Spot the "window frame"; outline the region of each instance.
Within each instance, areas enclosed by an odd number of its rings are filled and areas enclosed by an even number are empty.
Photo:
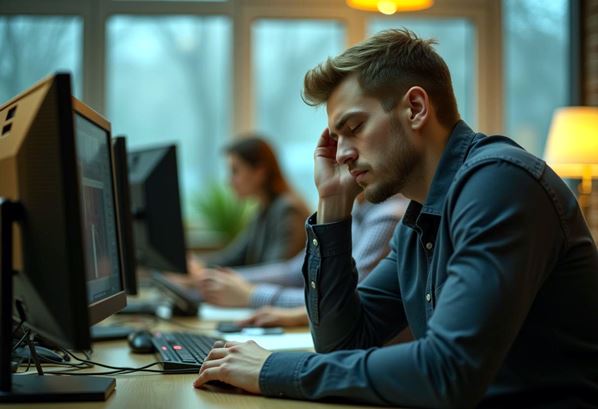
[[[300,3],[287,0],[233,0],[212,2],[202,1],[108,0],[57,0],[50,2],[43,0],[3,0],[0,12],[2,16],[21,15],[73,15],[83,17],[83,100],[102,114],[106,111],[106,22],[112,15],[146,16],[151,15],[192,15],[196,16],[221,15],[231,18],[233,28],[232,129],[234,136],[252,130],[255,125],[253,76],[251,70],[251,23],[257,19],[334,19],[345,25],[347,47],[365,37],[369,17],[381,15],[351,9],[341,0],[304,0]],[[465,18],[471,21],[475,31],[476,79],[475,93],[478,128],[486,133],[500,133],[503,129],[503,103],[501,2],[494,0],[444,0],[437,2],[431,9],[419,12],[405,13],[408,18]]]

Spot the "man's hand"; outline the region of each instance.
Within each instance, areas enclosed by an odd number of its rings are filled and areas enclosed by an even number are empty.
[[[274,327],[277,326],[287,327],[308,325],[308,317],[305,307],[290,308],[266,307],[260,308],[250,317],[245,320],[240,321],[237,323],[241,326]]]
[[[240,275],[233,270],[222,268],[217,269],[204,269],[202,278],[197,281],[197,288],[206,301],[215,305],[233,307],[245,307],[249,306],[252,292],[255,286],[248,282]]]
[[[327,127],[321,135],[318,141],[314,154],[315,170],[315,183],[319,193],[320,201],[318,207],[318,223],[332,222],[344,219],[350,215],[354,199],[361,190],[360,186],[356,182],[349,172],[347,165],[342,165],[338,163],[336,159],[337,153],[337,142],[331,138]]]
[[[212,381],[221,381],[244,390],[251,393],[260,394],[261,392],[259,385],[259,374],[264,363],[272,352],[266,350],[258,346],[254,341],[250,341],[243,343],[218,341],[209,353],[199,371],[199,376],[193,384],[194,388],[199,388],[207,382]]]

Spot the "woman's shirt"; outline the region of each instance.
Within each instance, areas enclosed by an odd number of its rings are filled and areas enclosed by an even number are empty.
[[[269,205],[255,216],[235,240],[223,250],[205,259],[208,265],[230,266],[230,267],[272,262],[289,259],[303,249],[305,245],[305,221],[309,215],[309,211],[301,201],[292,194],[287,193],[278,196],[271,201]]]

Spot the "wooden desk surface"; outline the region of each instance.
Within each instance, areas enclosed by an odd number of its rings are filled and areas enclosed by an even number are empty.
[[[232,392],[200,390],[193,388],[192,384],[197,375],[191,374],[168,375],[147,373],[116,375],[116,389],[106,402],[77,402],[73,403],[2,405],[2,408],[76,409],[125,408],[129,409],[142,408],[152,408],[251,409],[305,409],[306,405],[311,409],[374,408],[370,406],[358,406],[277,399]],[[93,361],[116,366],[140,366],[155,362],[154,354],[132,354],[125,340],[94,343]],[[200,322],[195,319],[183,319],[177,318],[176,321],[208,331],[214,327],[213,323]],[[189,330],[171,324],[161,323],[157,327],[164,330],[174,330],[178,331]],[[103,368],[96,367],[89,370],[91,372],[103,371]]]

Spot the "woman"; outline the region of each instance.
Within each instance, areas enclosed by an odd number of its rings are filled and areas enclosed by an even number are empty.
[[[239,199],[251,198],[258,202],[257,214],[234,242],[221,251],[205,259],[207,266],[240,266],[285,260],[293,256],[303,249],[305,242],[305,234],[304,223],[309,214],[307,207],[293,192],[284,178],[272,148],[265,140],[257,136],[249,136],[236,141],[226,148],[227,159],[230,171],[230,184]]]
[[[303,276],[301,271],[305,257],[305,249],[291,259],[283,262],[263,264],[232,269],[206,270],[205,276],[210,278],[210,290],[201,288],[201,280],[198,284],[206,301],[214,305],[233,307],[258,307],[269,305],[286,308],[280,310],[276,309],[264,309],[251,325],[263,326],[280,314],[280,321],[276,325],[307,325],[307,317],[305,313],[305,300]],[[357,196],[353,206],[351,221],[352,253],[358,274],[358,280],[362,281],[389,252],[389,242],[396,226],[407,208],[408,200],[398,193],[382,203],[374,204],[366,201],[363,193]],[[287,308],[303,305],[294,316]]]

